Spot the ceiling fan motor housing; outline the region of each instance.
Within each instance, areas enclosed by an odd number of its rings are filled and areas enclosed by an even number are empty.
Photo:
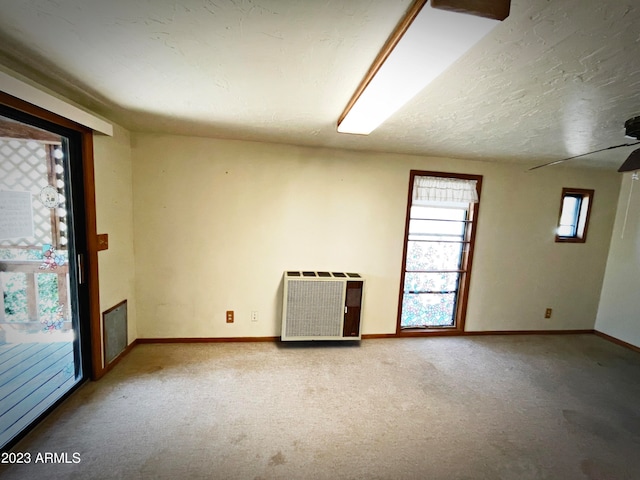
[[[640,139],[640,116],[637,116],[630,119],[625,122],[625,136],[633,138]]]

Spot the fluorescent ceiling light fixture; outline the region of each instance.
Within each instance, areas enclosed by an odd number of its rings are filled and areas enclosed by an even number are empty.
[[[510,0],[417,0],[387,42],[338,121],[338,132],[368,135],[463,55],[509,14]]]

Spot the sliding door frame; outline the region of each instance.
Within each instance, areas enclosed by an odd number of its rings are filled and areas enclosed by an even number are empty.
[[[96,220],[95,183],[93,148],[93,130],[54,113],[0,91],[0,104],[26,114],[71,130],[80,134],[84,201],[84,235],[86,239],[86,251],[78,253],[84,253],[84,274],[87,284],[89,300],[88,311],[84,313],[89,315],[89,340],[85,339],[84,344],[89,347],[88,360],[90,379],[97,380],[107,372],[102,363],[102,341],[100,323],[101,322],[99,296],[98,255],[98,244]]]

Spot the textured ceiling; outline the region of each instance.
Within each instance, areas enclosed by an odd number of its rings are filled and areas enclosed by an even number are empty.
[[[626,142],[623,121],[640,113],[640,8],[637,0],[512,0],[511,15],[453,66],[368,137],[337,134],[335,122],[389,35],[410,5],[410,0],[197,0],[176,1],[164,0],[0,0],[0,61],[6,67],[42,83],[131,130],[175,133],[387,152],[395,152],[497,161],[521,162],[526,167]],[[634,148],[628,147],[572,160],[572,164],[616,169]]]

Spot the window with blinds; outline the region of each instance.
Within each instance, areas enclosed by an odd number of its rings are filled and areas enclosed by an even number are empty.
[[[477,176],[411,171],[410,192],[405,234],[400,309],[397,331],[428,331],[432,329],[463,329],[476,224],[479,206],[479,195],[482,176]]]

